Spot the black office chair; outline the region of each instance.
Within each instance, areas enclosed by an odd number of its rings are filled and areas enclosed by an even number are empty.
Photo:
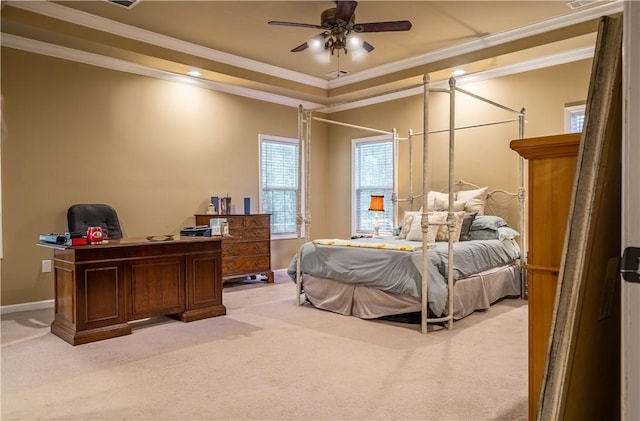
[[[123,235],[117,214],[114,208],[105,204],[77,204],[70,206],[67,212],[67,219],[69,232],[86,232],[89,226],[97,226],[108,229],[108,238],[113,239],[121,239]]]

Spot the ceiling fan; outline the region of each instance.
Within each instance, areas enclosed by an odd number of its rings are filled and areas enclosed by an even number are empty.
[[[268,21],[270,25],[288,26],[320,29],[324,31],[310,40],[292,49],[291,52],[299,52],[309,48],[316,51],[330,51],[332,56],[336,50],[339,54],[341,50],[346,54],[351,50],[362,48],[368,53],[375,49],[372,45],[355,35],[359,33],[374,32],[407,31],[413,26],[409,20],[379,22],[355,23],[355,11],[358,4],[357,1],[335,0],[336,7],[325,10],[321,15],[320,25],[303,23],[276,21]]]

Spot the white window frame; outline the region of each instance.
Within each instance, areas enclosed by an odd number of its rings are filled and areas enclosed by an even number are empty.
[[[572,117],[576,115],[585,114],[586,110],[586,103],[581,105],[569,106],[565,106],[564,111],[564,129],[565,133],[572,133],[571,124]]]
[[[396,151],[393,142],[393,135],[380,135],[369,137],[352,139],[352,152],[351,159],[352,165],[351,200],[352,204],[351,209],[351,236],[362,235],[370,235],[374,234],[374,230],[358,230],[357,190],[360,187],[356,185],[358,169],[356,159],[356,149],[360,144],[373,143],[389,142],[392,149],[392,158],[393,173],[389,188],[390,188],[389,198],[385,193],[385,210],[383,218],[391,220],[388,229],[384,229],[384,224],[380,223],[379,235],[390,234],[393,229],[393,225],[395,208],[391,202],[391,194],[393,193],[394,181],[397,170],[395,166],[395,155]],[[382,219],[380,213],[379,220]]]
[[[262,159],[263,142],[267,141],[278,142],[286,144],[292,144],[300,148],[300,144],[299,139],[265,134],[259,134],[259,147],[258,162],[259,172],[259,205],[260,213],[269,213],[264,207],[262,178],[263,174]],[[297,223],[296,228],[293,233],[286,233],[280,234],[271,232],[271,240],[293,239],[297,238]],[[303,175],[302,186],[298,186],[297,193],[304,197],[304,187],[305,183],[304,179],[305,175],[303,163],[298,162],[298,165],[302,166]],[[296,171],[293,175],[298,183],[298,172]],[[304,200],[302,203],[302,212],[304,216]],[[296,212],[297,202],[295,202],[293,211]],[[301,235],[304,235],[304,226],[303,224]],[[299,162],[299,151],[296,158]]]

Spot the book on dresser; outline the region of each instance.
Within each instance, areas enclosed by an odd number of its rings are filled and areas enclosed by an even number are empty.
[[[271,267],[270,244],[270,214],[226,215],[195,214],[195,225],[210,225],[212,219],[227,219],[229,235],[222,238],[222,277],[225,282],[233,279],[251,277],[262,275],[267,277],[267,282],[273,283],[274,279]]]

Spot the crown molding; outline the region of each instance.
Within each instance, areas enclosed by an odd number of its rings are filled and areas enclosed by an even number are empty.
[[[315,108],[323,106],[320,104],[258,90],[185,76],[114,58],[69,48],[8,34],[2,34],[1,42],[2,46],[81,63],[123,72],[146,76],[169,81],[188,84],[211,90],[291,107],[297,107],[301,105],[306,108]]]
[[[585,47],[521,62],[489,70],[466,75],[456,79],[456,85],[460,86],[465,84],[478,82],[544,68],[592,58],[595,50],[595,46],[590,47]],[[383,93],[376,96],[343,104],[323,106],[315,110],[317,111],[329,114],[367,106],[390,101],[416,95],[422,95],[424,91],[422,87],[416,87],[408,89],[396,91],[387,94]],[[442,80],[430,83],[429,89],[449,89],[448,80]]]
[[[617,13],[622,12],[623,8],[623,2],[619,0],[601,5],[567,15],[549,19],[523,27],[490,35],[450,47],[444,48],[396,62],[375,67],[359,72],[340,77],[329,82],[329,89],[336,88],[378,77],[391,73],[416,67],[506,43],[562,28]]]
[[[422,87],[384,93],[364,99],[336,105],[325,105],[302,100],[297,98],[274,94],[258,90],[227,84],[199,79],[160,70],[122,60],[33,40],[9,34],[3,34],[1,40],[3,46],[100,67],[180,83],[185,83],[207,89],[225,93],[296,108],[301,105],[305,109],[317,111],[329,114],[422,94]],[[593,58],[595,47],[582,48],[538,58],[481,72],[466,75],[457,79],[457,85],[481,81],[586,59]],[[432,82],[430,88],[445,88],[449,85],[447,80]]]
[[[23,10],[94,29],[161,47],[253,71],[323,89],[328,89],[328,81],[302,73],[271,65],[202,46],[118,22],[64,6],[45,1],[14,1],[6,2],[11,6]]]
[[[375,67],[329,81],[301,73],[194,44],[121,23],[46,1],[13,1],[6,2],[11,6],[57,19],[165,48],[220,62],[230,65],[323,89],[332,89],[363,81],[395,72],[423,65],[509,42],[609,15],[623,12],[623,1],[617,0],[566,15],[549,19],[523,27],[486,36],[478,39],[395,62]]]

